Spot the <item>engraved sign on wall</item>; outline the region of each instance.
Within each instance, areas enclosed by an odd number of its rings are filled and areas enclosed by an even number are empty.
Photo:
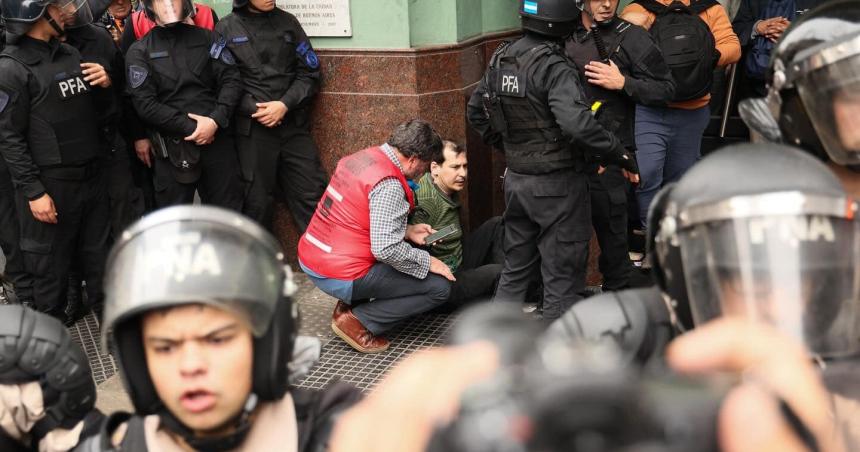
[[[308,36],[313,37],[347,37],[352,36],[350,15],[349,0],[276,0],[277,6],[289,12],[297,17]]]

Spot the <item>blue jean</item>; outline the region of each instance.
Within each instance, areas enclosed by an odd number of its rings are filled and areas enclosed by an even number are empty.
[[[638,200],[640,220],[643,226],[647,224],[647,214],[652,200],[664,185],[679,180],[683,174],[699,160],[700,156],[702,137],[710,119],[710,110],[708,106],[693,110],[688,110],[673,108],[651,107],[636,105],[635,138],[637,149],[636,155],[639,168],[641,181],[636,191]]]
[[[448,280],[431,272],[422,280],[396,270],[388,264],[376,263],[366,275],[353,281],[351,300],[345,301],[352,306],[352,312],[365,328],[375,335],[381,334],[389,330],[405,319],[430,310],[447,302],[450,292],[450,284]]]

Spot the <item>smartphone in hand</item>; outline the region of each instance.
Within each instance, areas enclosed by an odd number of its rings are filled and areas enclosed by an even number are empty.
[[[429,246],[439,241],[456,233],[458,230],[457,226],[453,224],[450,224],[425,238],[425,245]]]

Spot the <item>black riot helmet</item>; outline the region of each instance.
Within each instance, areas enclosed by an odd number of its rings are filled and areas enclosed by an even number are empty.
[[[573,0],[521,0],[519,11],[523,29],[539,34],[556,38],[562,38],[572,33],[576,25],[581,19],[581,11]]]
[[[646,235],[647,257],[652,267],[651,274],[661,291],[667,298],[683,328],[688,330],[693,328],[694,324],[684,276],[679,245],[677,241],[660,235],[661,222],[664,217],[674,215],[674,212],[668,210],[670,206],[674,209],[676,205],[669,203],[672,188],[676,183],[672,183],[665,186],[655,197],[650,205],[647,220]]]
[[[694,323],[699,324],[720,316],[737,316],[768,322],[803,342],[812,352],[825,357],[839,357],[860,354],[860,222],[856,217],[858,204],[847,197],[838,179],[819,161],[806,152],[776,144],[746,144],[729,147],[714,153],[692,168],[676,185],[665,188],[658,199],[662,204],[650,212],[649,245],[659,284],[664,291],[688,300]]]
[[[193,17],[196,11],[192,0],[139,0],[147,17],[158,25],[164,26],[168,26],[183,22],[189,17]]]
[[[63,16],[63,20],[66,24],[81,25],[92,22],[93,18],[89,5],[86,0],[0,0],[0,10],[6,26],[7,33],[18,35],[26,34],[40,19],[45,18],[59,35],[64,34],[64,30],[47,12],[48,6],[52,4],[59,8]]]
[[[281,399],[288,389],[287,366],[298,329],[298,310],[289,296],[295,289],[290,270],[283,262],[283,255],[276,240],[253,221],[232,211],[208,206],[179,206],[158,211],[142,219],[126,230],[109,255],[105,283],[106,298],[103,328],[103,346],[113,339],[114,355],[121,370],[128,392],[138,415],[158,414],[170,428],[201,448],[206,448],[194,441],[189,430],[168,412],[155,390],[145,362],[140,319],[143,313],[173,306],[201,304],[231,312],[247,322],[253,334],[253,388],[245,411],[251,411],[257,401],[269,401]],[[221,443],[240,443],[248,428],[246,412],[237,416],[238,437],[211,439]]]
[[[860,113],[860,3],[855,0],[833,0],[806,13],[793,23],[773,49],[770,66],[766,77],[769,85],[767,98],[745,100],[740,107],[741,115],[749,126],[770,140],[795,145],[822,156],[826,155],[840,165],[860,165],[860,131],[856,119]]]

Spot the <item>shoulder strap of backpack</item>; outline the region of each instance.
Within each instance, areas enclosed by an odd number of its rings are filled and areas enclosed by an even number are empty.
[[[633,4],[634,3],[638,4],[648,11],[657,15],[662,13],[668,8],[662,4],[655,0],[634,0]]]
[[[694,14],[698,15],[710,8],[714,6],[720,4],[715,0],[691,0],[691,4],[690,4],[689,8]]]
[[[632,25],[632,24],[622,19],[617,19],[618,22],[615,28],[615,37],[612,42],[608,50],[609,50],[610,56],[613,55],[619,51],[624,38],[624,34]]]

